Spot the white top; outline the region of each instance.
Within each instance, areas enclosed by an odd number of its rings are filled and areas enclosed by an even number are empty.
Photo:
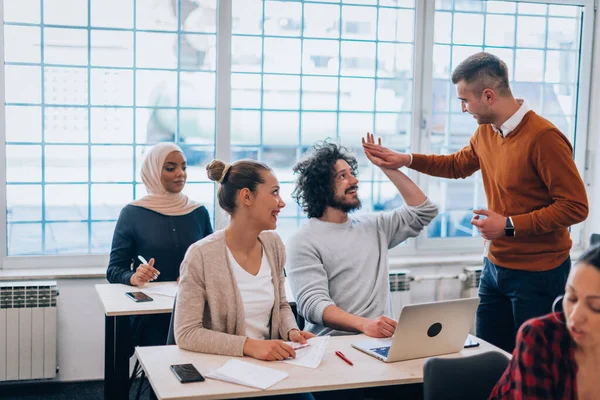
[[[244,307],[246,328],[246,335],[251,338],[256,339],[266,339],[270,338],[270,319],[275,298],[270,265],[263,250],[261,266],[257,275],[255,276],[249,273],[240,266],[233,256],[228,247],[227,250],[228,255],[240,293]]]
[[[517,99],[517,101],[520,105],[520,108],[506,121],[498,129],[493,123],[491,125],[494,131],[499,134],[504,138],[508,136],[522,121],[525,115],[530,109],[528,105],[525,101],[521,99]]]

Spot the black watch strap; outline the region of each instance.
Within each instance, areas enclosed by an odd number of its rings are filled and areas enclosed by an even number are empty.
[[[510,237],[514,237],[514,227],[509,217],[506,218],[505,232],[505,236]]]

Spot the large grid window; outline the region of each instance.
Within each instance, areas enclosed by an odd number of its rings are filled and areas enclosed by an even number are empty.
[[[498,54],[508,65],[514,96],[525,99],[533,110],[552,121],[577,146],[575,150],[585,152],[590,79],[594,0],[503,1],[463,0],[0,0],[2,13],[4,87],[0,88],[0,100],[6,116],[0,135],[0,145],[6,156],[6,197],[0,200],[0,210],[6,207],[6,243],[0,244],[0,252],[18,265],[31,265],[29,255],[83,255],[103,266],[120,208],[146,193],[140,177],[140,164],[149,146],[161,141],[174,141],[184,149],[189,165],[186,193],[216,214],[215,228],[224,227],[215,207],[215,185],[206,178],[205,164],[217,155],[226,160],[249,158],[263,160],[276,171],[287,206],[280,215],[278,231],[286,240],[306,218],[291,197],[294,177],[291,168],[313,142],[330,138],[355,151],[359,164],[361,213],[393,209],[403,203],[396,189],[378,169],[372,167],[361,150],[360,138],[373,131],[388,145],[398,151],[449,154],[466,145],[477,124],[462,111],[449,75],[465,57],[482,50]],[[486,207],[480,174],[465,180],[437,179],[406,171],[440,207],[441,212],[420,238],[394,250],[394,254],[418,254],[422,251],[466,251],[482,247],[477,230],[470,225],[472,208]],[[81,258],[72,262],[59,257],[60,265],[81,265]]]
[[[148,145],[165,140],[174,141],[182,146],[190,163],[186,192],[201,202],[213,203],[214,184],[208,182],[200,164],[214,155],[215,131],[215,82],[216,0],[203,1],[193,8],[180,1],[118,0],[46,0],[40,1],[4,0],[5,79],[7,180],[7,255],[17,255],[105,253],[109,251],[115,222],[121,208],[128,202],[146,194],[139,174],[141,161]]]
[[[413,65],[415,18],[415,6],[412,0],[396,2],[356,1],[335,4],[322,2],[258,1],[235,0],[233,4],[231,119],[232,158],[249,157],[261,159],[273,168],[280,181],[287,206],[281,213],[278,229],[285,239],[306,218],[290,195],[293,189],[292,166],[311,144],[328,137],[354,150],[359,162],[360,195],[363,205],[361,212],[394,208],[401,204],[401,199],[392,183],[368,162],[360,147],[361,139],[368,132],[377,132],[389,146],[405,152],[410,146],[413,85]]]
[[[447,154],[457,151],[467,144],[477,125],[469,113],[462,113],[455,89],[450,80],[452,72],[461,61],[476,52],[485,51],[495,54],[507,63],[511,88],[515,97],[524,99],[533,110],[551,121],[574,143],[581,43],[583,6],[520,3],[512,1],[485,1],[436,0],[433,58],[433,112],[430,150],[434,153]],[[473,208],[487,208],[480,172],[465,180],[431,179],[428,188],[429,195],[440,205],[441,214],[427,232],[430,237],[443,237],[479,236],[479,231],[470,224]]]

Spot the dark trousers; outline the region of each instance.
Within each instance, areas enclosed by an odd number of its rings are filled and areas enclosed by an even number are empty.
[[[256,397],[252,399],[263,400],[314,400],[314,398],[312,394],[308,393],[298,393],[300,394],[279,395],[264,397]]]
[[[557,297],[564,294],[566,282],[571,266],[571,261],[569,256],[561,265],[548,271],[536,272],[508,269],[494,264],[484,257],[484,266],[481,276],[479,290],[480,304],[477,311],[476,326],[476,333],[478,337],[510,353],[514,350],[517,331],[522,323],[529,319],[542,316],[552,312],[552,304]]]

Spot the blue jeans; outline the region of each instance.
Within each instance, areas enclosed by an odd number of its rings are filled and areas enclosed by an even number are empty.
[[[477,311],[476,326],[476,333],[478,337],[512,354],[515,344],[516,334],[521,324],[529,319],[546,315],[552,311],[552,303],[558,296],[564,294],[566,282],[571,266],[571,261],[569,256],[562,264],[555,268],[547,271],[537,272],[509,269],[498,266],[490,262],[488,258],[484,258],[484,266],[481,277],[479,289],[480,304]]]

